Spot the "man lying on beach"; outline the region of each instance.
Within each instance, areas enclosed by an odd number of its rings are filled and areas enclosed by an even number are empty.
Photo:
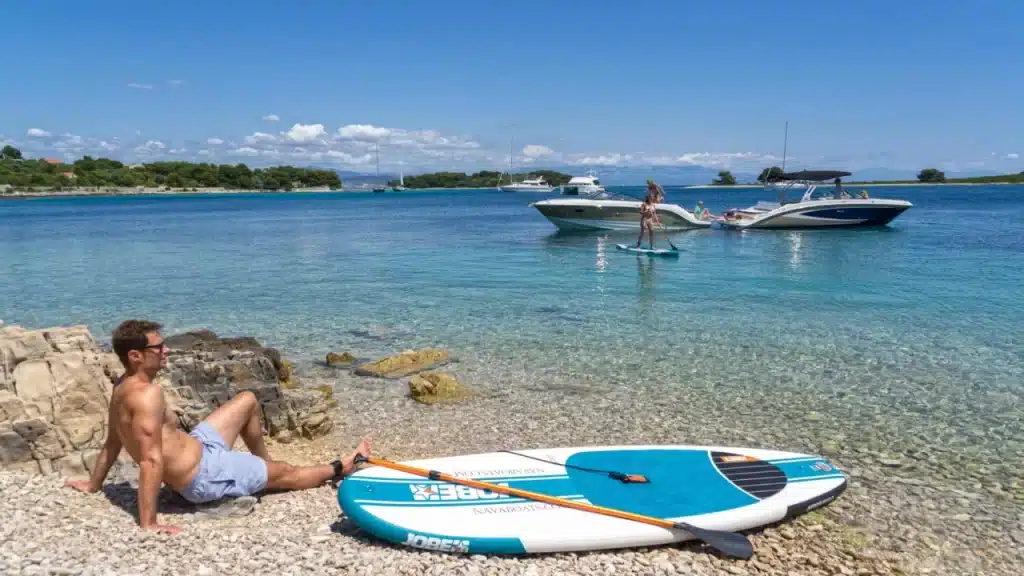
[[[175,534],[180,528],[157,524],[157,501],[162,482],[193,503],[206,503],[228,497],[248,496],[266,490],[304,490],[353,473],[355,455],[369,456],[371,443],[364,439],[350,456],[325,465],[301,467],[271,459],[263,442],[258,402],[254,394],[248,391],[240,393],[214,411],[188,435],[178,428],[176,416],[166,403],[163,390],[154,380],[157,374],[167,364],[168,350],[159,332],[161,325],[145,320],[127,320],[114,329],[112,345],[126,370],[110,397],[108,435],[89,480],[68,481],[66,485],[84,492],[97,492],[123,446],[140,467],[138,494],[138,522],[142,529]],[[231,450],[239,435],[251,452]]]

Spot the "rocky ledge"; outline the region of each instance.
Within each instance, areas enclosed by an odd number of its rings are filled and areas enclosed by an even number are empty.
[[[0,468],[32,473],[80,476],[90,471],[108,430],[106,410],[114,382],[124,371],[115,354],[99,346],[85,325],[31,330],[16,326],[0,326]],[[260,401],[265,431],[280,442],[323,436],[334,427],[328,411],[334,404],[331,389],[304,389],[297,386],[290,365],[275,349],[264,347],[253,338],[221,338],[207,329],[166,338],[171,349],[168,368],[159,379],[183,429],[189,430],[221,404],[243,390],[251,390]]]

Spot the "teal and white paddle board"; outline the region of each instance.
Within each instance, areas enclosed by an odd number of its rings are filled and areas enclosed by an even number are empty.
[[[847,479],[832,463],[813,455],[746,448],[656,445],[561,448],[489,453],[403,462],[410,466],[646,516],[687,523],[705,529],[740,531],[783,521],[831,502],[847,487]],[[427,478],[378,466],[368,466],[347,477],[338,488],[338,502],[346,516],[366,531],[382,539],[420,549],[471,554],[515,554],[606,549],[667,544],[693,539],[690,533]],[[601,471],[645,475],[648,483],[624,483]]]
[[[616,244],[616,247],[620,250],[642,254],[646,254],[650,256],[657,256],[676,257],[680,254],[678,250],[659,248],[658,249],[640,248],[623,244]]]

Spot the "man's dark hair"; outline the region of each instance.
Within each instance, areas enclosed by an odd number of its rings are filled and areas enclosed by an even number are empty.
[[[125,320],[112,333],[112,347],[125,368],[129,367],[128,351],[133,350],[142,350],[148,345],[146,334],[150,332],[158,331],[163,327],[158,323],[147,320]]]

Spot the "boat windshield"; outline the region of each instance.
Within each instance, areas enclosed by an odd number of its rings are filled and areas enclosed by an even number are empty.
[[[588,190],[582,187],[566,185],[564,188],[563,195],[577,196],[582,198],[594,200],[617,200],[637,202],[643,199],[628,195],[614,192],[603,189],[596,189]]]

